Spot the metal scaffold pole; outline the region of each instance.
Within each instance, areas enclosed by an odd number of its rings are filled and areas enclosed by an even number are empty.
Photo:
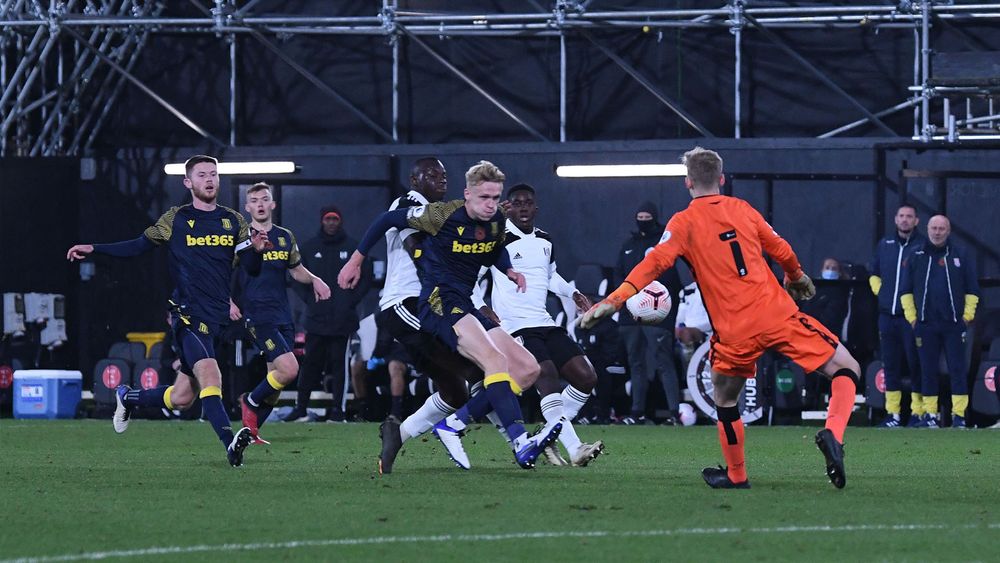
[[[1000,3],[921,0],[855,5],[761,6],[742,0],[729,0],[722,6],[705,9],[592,9],[592,2],[577,0],[532,1],[535,12],[478,13],[400,9],[398,0],[382,0],[379,12],[361,16],[334,16],[281,13],[283,5],[264,15],[261,1],[201,0],[188,3],[145,0],[65,0],[46,3],[32,0],[0,0],[0,156],[78,154],[93,147],[124,89],[133,86],[159,102],[184,123],[215,143],[214,137],[169,103],[137,64],[151,36],[183,37],[196,34],[224,41],[228,57],[228,145],[235,146],[240,135],[240,58],[253,43],[263,46],[356,117],[385,142],[398,142],[408,134],[400,129],[400,109],[405,93],[400,84],[407,56],[404,44],[424,51],[539,141],[549,138],[530,124],[558,125],[558,141],[568,141],[569,65],[574,64],[573,39],[593,46],[701,135],[711,135],[696,115],[665,94],[670,90],[651,80],[594,32],[651,29],[696,29],[733,35],[733,138],[744,138],[745,81],[755,63],[745,56],[748,38],[760,37],[776,45],[855,109],[847,123],[818,136],[826,138],[873,126],[886,135],[901,136],[880,118],[913,107],[913,138],[925,141],[966,139],[984,133],[996,133],[995,92],[939,85],[932,80],[931,26],[985,25],[1000,23]],[[909,96],[888,108],[875,111],[862,104],[854,87],[851,94],[796,51],[788,38],[776,35],[775,30],[856,30],[861,26],[914,33],[914,77]],[[514,113],[514,104],[476,83],[462,65],[437,51],[432,41],[456,37],[558,39],[558,92],[558,116]],[[376,99],[354,102],[277,46],[298,36],[323,36],[364,36],[384,38],[391,62],[391,127],[386,128],[371,116],[380,115]],[[964,120],[945,114],[937,126],[931,118],[935,98],[949,98],[949,107],[965,107]],[[948,136],[936,135],[941,128],[948,128]],[[240,36],[254,38],[240,44]]]

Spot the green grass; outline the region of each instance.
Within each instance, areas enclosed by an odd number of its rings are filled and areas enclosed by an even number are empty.
[[[474,468],[466,473],[450,464],[436,440],[414,440],[406,445],[392,475],[377,476],[377,425],[269,424],[263,433],[274,445],[248,449],[245,467],[230,469],[207,423],[135,421],[125,435],[114,435],[109,421],[2,421],[0,428],[0,560],[204,545],[203,551],[124,554],[134,560],[481,560],[694,560],[698,561],[995,560],[1000,518],[1000,432],[849,429],[847,447],[848,486],[836,491],[824,476],[822,458],[812,441],[815,427],[748,427],[748,464],[752,491],[717,491],[705,487],[699,470],[721,460],[714,427],[578,427],[584,440],[604,439],[608,453],[586,469],[540,466],[534,471],[519,470],[492,428],[477,427],[465,440]]]

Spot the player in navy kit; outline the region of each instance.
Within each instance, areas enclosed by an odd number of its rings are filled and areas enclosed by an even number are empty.
[[[265,232],[251,233],[243,217],[236,211],[217,204],[219,184],[216,158],[199,154],[186,161],[184,184],[192,193],[193,203],[169,209],[138,238],[117,243],[73,246],[67,252],[68,261],[81,260],[93,252],[121,257],[137,256],[160,245],[167,245],[169,269],[175,285],[170,302],[172,329],[175,344],[180,353],[181,372],[189,376],[175,380],[174,385],[139,391],[121,385],[116,391],[117,406],[113,419],[114,430],[120,434],[127,429],[132,411],[138,407],[185,409],[193,402],[195,390],[200,387],[203,413],[226,448],[229,462],[234,467],[242,466],[243,452],[253,439],[248,428],[242,428],[234,435],[221,400],[221,373],[214,355],[215,342],[229,315],[230,280],[235,258],[250,275],[257,275],[261,267],[261,253],[272,247]]]
[[[480,267],[494,265],[524,291],[524,277],[513,269],[503,244],[503,215],[498,206],[505,176],[494,164],[482,161],[466,172],[465,199],[389,211],[380,216],[366,233],[357,250],[338,276],[338,283],[345,288],[351,287],[358,281],[362,261],[378,238],[391,228],[421,230],[429,235],[422,245],[420,258],[422,275],[419,318],[422,330],[430,331],[441,341],[478,365],[484,372],[484,391],[435,427],[435,433],[446,447],[453,460],[462,468],[469,469],[470,464],[461,446],[460,434],[472,419],[495,409],[512,441],[516,460],[522,467],[531,468],[545,446],[557,437],[562,424],[548,426],[536,436],[530,436],[524,431],[521,411],[515,394],[533,384],[539,373],[538,364],[528,352],[493,321],[472,306],[471,295]]]
[[[586,402],[597,381],[595,370],[580,347],[568,334],[565,328],[556,324],[545,307],[549,291],[573,299],[580,314],[592,306],[588,299],[560,276],[557,270],[552,240],[548,233],[534,226],[537,209],[534,188],[527,184],[517,184],[508,191],[509,209],[504,243],[514,265],[527,278],[527,292],[518,292],[516,286],[494,269],[489,270],[493,279],[491,298],[492,308],[486,306],[483,297],[486,284],[477,284],[473,301],[485,315],[495,316],[501,327],[521,342],[540,364],[540,375],[535,387],[541,398],[541,411],[547,422],[562,421],[563,426],[559,439],[570,455],[570,461],[563,459],[554,444],[545,449],[546,459],[553,465],[585,466],[603,452],[604,444],[599,440],[592,444],[582,443],[571,423]],[[561,375],[569,384],[563,389],[559,379]]]
[[[471,362],[421,328],[418,305],[421,286],[416,264],[420,262],[422,244],[427,235],[415,229],[400,229],[393,227],[386,232],[387,266],[385,286],[379,304],[380,310],[376,315],[377,327],[403,345],[416,368],[433,380],[438,390],[415,412],[402,421],[391,415],[380,425],[381,450],[378,462],[380,474],[391,473],[395,458],[404,442],[427,432],[438,422],[466,403],[468,396],[466,381],[482,381],[482,371]],[[415,161],[410,177],[410,190],[391,204],[389,210],[417,207],[441,201],[447,192],[447,174],[439,159],[427,157]]]
[[[256,443],[268,443],[259,437],[259,428],[265,421],[279,398],[281,390],[295,380],[299,367],[293,352],[294,342],[294,327],[286,290],[286,272],[297,282],[311,285],[316,301],[329,299],[332,291],[324,281],[310,272],[302,263],[295,237],[291,231],[272,223],[272,214],[275,208],[271,186],[265,183],[257,183],[247,189],[245,209],[252,217],[251,230],[265,232],[274,247],[264,253],[260,275],[252,276],[242,270],[235,271],[230,318],[235,321],[244,318],[250,335],[267,360],[268,374],[254,390],[240,397],[243,424],[250,429]]]

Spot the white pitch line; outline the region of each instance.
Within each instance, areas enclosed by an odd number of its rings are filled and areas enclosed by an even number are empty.
[[[880,525],[855,525],[833,526],[826,525],[738,528],[683,528],[668,530],[622,531],[561,531],[496,534],[407,536],[390,536],[278,542],[157,547],[140,549],[82,553],[0,560],[0,563],[39,563],[198,553],[244,551],[268,549],[290,549],[316,547],[376,545],[406,543],[474,542],[541,539],[619,537],[654,537],[733,534],[747,533],[760,534],[786,534],[828,532],[910,531],[988,529],[1000,529],[1000,523],[984,525],[914,524]]]

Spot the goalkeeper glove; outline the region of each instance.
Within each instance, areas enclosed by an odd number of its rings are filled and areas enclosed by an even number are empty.
[[[592,307],[579,318],[578,325],[582,328],[587,329],[593,327],[604,318],[609,317],[619,310],[624,304],[627,299],[637,293],[635,286],[630,282],[626,281],[606,298]]]
[[[794,300],[808,300],[813,298],[817,292],[811,279],[803,271],[799,270],[792,274],[785,273],[784,284],[785,289]],[[796,272],[800,276],[794,279],[792,279]]]

